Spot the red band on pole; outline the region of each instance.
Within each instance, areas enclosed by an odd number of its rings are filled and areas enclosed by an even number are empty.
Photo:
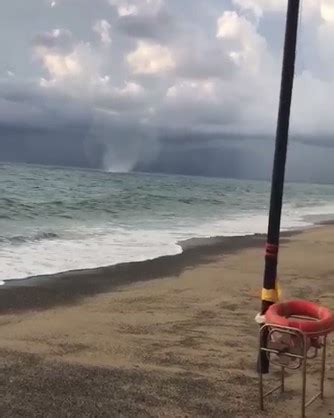
[[[277,258],[278,253],[278,249],[279,249],[278,245],[267,243],[266,242],[265,251],[265,256],[270,257]]]

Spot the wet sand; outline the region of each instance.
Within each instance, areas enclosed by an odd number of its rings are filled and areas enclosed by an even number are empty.
[[[255,370],[258,328],[253,320],[260,303],[258,297],[262,282],[263,262],[263,236],[188,242],[183,254],[146,262],[64,274],[8,284],[0,289],[0,417],[58,416],[190,417],[300,417],[300,372],[289,374],[286,394],[267,401],[268,410],[261,414],[258,408],[258,380]],[[280,276],[285,298],[292,297],[306,298],[334,308],[334,226],[329,225],[299,233],[286,234],[280,254]],[[327,417],[334,413],[334,346],[329,345],[325,403],[317,402],[308,411],[308,417]],[[310,397],[318,385],[317,361],[310,368],[308,385]],[[270,384],[277,377],[274,371],[266,380]]]

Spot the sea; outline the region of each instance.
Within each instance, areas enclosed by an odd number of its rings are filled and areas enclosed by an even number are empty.
[[[182,241],[192,238],[205,238],[221,236],[241,236],[267,232],[270,186],[269,182],[259,181],[149,174],[120,174],[95,170],[39,166],[19,164],[0,164],[0,280],[2,285],[6,280],[20,279],[72,270],[85,269],[151,259],[161,256],[177,254],[182,251]],[[297,184],[287,183],[285,189],[282,223],[282,230],[306,228],[321,220],[332,219],[334,214],[334,185]]]

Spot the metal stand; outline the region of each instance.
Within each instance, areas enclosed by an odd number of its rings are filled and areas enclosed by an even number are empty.
[[[263,384],[263,374],[260,366],[259,375],[260,409],[264,411],[264,398],[279,390],[283,393],[285,390],[285,369],[296,370],[302,368],[302,392],[301,417],[305,418],[305,414],[306,408],[319,398],[324,399],[324,385],[326,361],[326,354],[327,336],[315,336],[309,337],[299,329],[268,324],[264,324],[260,330],[260,339],[259,354],[265,352],[270,363],[280,367],[281,369],[281,379],[280,384],[264,393]],[[307,362],[307,360],[314,359],[317,355],[320,349],[322,352],[320,388],[320,392],[315,395],[308,401],[306,401]],[[267,338],[263,337],[267,334]]]

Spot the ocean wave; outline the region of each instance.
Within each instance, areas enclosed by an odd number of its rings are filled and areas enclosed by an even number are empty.
[[[61,237],[57,234],[53,232],[39,232],[35,234],[33,234],[30,236],[17,235],[9,237],[0,237],[0,242],[4,243],[8,243],[14,245],[18,245],[23,244],[29,242],[36,242],[46,240],[52,240],[60,238]]]
[[[14,221],[18,221],[30,219],[46,219],[50,217],[73,219],[79,216],[87,217],[92,212],[95,217],[97,212],[118,218],[123,212],[135,213],[139,210],[150,211],[154,210],[158,211],[162,207],[167,207],[176,212],[180,208],[185,206],[198,206],[209,205],[213,206],[224,205],[224,202],[211,196],[170,196],[157,193],[156,195],[150,193],[139,195],[135,192],[131,193],[121,193],[117,196],[106,193],[106,195],[91,196],[88,198],[81,198],[69,196],[65,196],[63,200],[60,199],[40,200],[8,198],[0,198],[0,219],[6,219]]]
[[[11,207],[17,204],[17,201],[18,200],[9,198],[3,197],[1,198],[0,199],[0,205],[2,205],[11,206]]]
[[[26,277],[76,269],[91,268],[133,261],[141,261],[165,255],[178,254],[181,250],[177,243],[192,238],[205,238],[217,236],[238,236],[267,232],[270,183],[245,181],[145,175],[116,176],[100,172],[89,171],[19,166],[12,166],[0,174],[0,249],[1,253],[0,280]],[[302,228],[313,224],[314,216],[334,213],[334,187],[295,184],[288,186],[283,209],[282,229]],[[312,215],[312,219],[305,219],[305,215]]]

